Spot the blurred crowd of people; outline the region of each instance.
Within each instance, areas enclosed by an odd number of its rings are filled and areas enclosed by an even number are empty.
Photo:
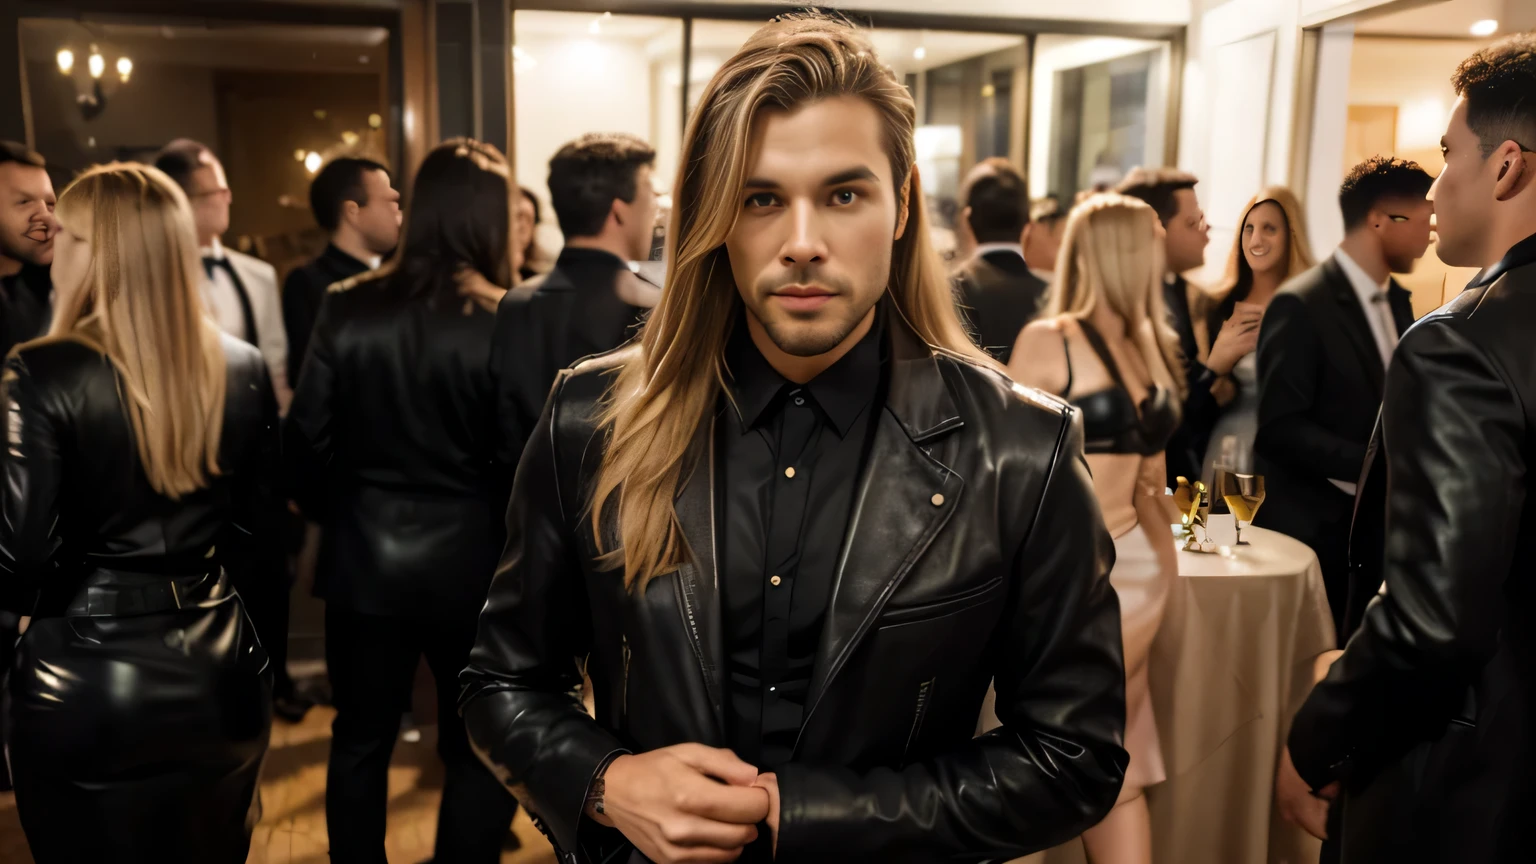
[[[547,197],[565,244],[552,256],[534,240],[544,207],[490,144],[446,140],[418,165],[407,197],[382,163],[338,157],[314,176],[309,203],[330,244],[289,274],[222,244],[234,198],[217,154],[202,142],[171,141],[152,162],[91,167],[55,197],[41,154],[0,142],[0,335],[8,429],[0,540],[0,659],[8,671],[6,745],[21,821],[39,864],[77,860],[244,861],[272,716],[298,723],[319,694],[335,707],[325,800],[331,861],[383,862],[388,766],[423,658],[437,683],[438,751],[446,768],[434,862],[497,861],[521,802],[568,861],[1001,860],[1079,838],[1093,864],[1151,861],[1147,790],[1168,777],[1148,688],[1147,663],[1177,571],[1170,489],[1226,470],[1267,476],[1270,491],[1255,523],[1303,541],[1318,556],[1341,651],[1296,721],[1275,792],[1283,813],[1321,837],[1332,861],[1513,861],[1527,853],[1513,817],[1532,801],[1531,612],[1524,485],[1533,380],[1523,330],[1536,322],[1536,142],[1536,35],[1517,36],[1463,63],[1440,176],[1385,154],[1349,170],[1337,193],[1346,233],[1338,248],[1315,255],[1296,195],[1282,187],[1260,189],[1244,207],[1219,281],[1197,285],[1210,237],[1191,173],[1148,167],[1070,200],[1029,200],[1025,176],[1005,160],[985,160],[964,179],[952,270],[934,254],[912,151],[913,103],[856,29],[816,15],[777,18],[719,70],[692,120],[661,254],[654,149],[630,134],[585,134],[549,160]],[[306,559],[324,607],[328,694],[305,693],[287,673],[289,593]],[[1441,259],[1483,268],[1464,296],[1416,327],[1408,293],[1395,279],[1424,255],[1438,226]],[[640,264],[664,259],[664,287]]]

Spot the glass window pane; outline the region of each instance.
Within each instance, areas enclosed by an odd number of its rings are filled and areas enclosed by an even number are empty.
[[[658,191],[669,194],[678,157],[681,117],[681,76],[682,21],[674,18],[569,12],[521,11],[514,12],[515,159],[518,182],[540,198],[547,214],[537,233],[540,247],[552,251],[562,246],[561,235],[549,205],[548,162],[562,145],[588,132],[625,132],[644,138],[658,152],[653,181]]]
[[[1030,189],[1033,197],[1055,196],[1069,205],[1081,192],[1111,188],[1133,167],[1163,165],[1166,122],[1168,47],[1164,42],[1106,37],[1076,37],[1045,35],[1037,39],[1033,88]]]

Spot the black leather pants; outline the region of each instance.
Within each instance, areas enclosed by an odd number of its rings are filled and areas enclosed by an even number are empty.
[[[85,590],[66,616],[34,619],[21,640],[8,689],[9,750],[21,823],[37,864],[91,861],[244,863],[257,812],[255,795],[270,728],[270,684],[266,658],[238,597],[212,576],[183,580],[174,591],[162,585]]]

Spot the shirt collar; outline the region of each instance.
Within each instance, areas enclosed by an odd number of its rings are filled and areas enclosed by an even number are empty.
[[[604,250],[591,248],[566,246],[561,250],[556,263],[556,267],[567,272],[583,270],[600,271],[606,274],[629,268],[628,262],[613,254]],[[572,280],[581,285],[584,280]],[[605,286],[611,283],[603,282]]]
[[[380,265],[377,255],[366,261],[354,257],[332,243],[327,245],[324,256],[331,259],[344,269],[362,272],[375,269]]]
[[[996,252],[1010,252],[1016,254],[1023,260],[1024,254],[1022,246],[1016,243],[997,242],[981,243],[975,248],[974,257],[981,257]]]
[[[1484,271],[1475,278],[1469,287],[1479,287],[1491,284],[1508,271],[1536,262],[1536,233],[1512,246],[1502,259]]]
[[[1390,275],[1386,282],[1377,285],[1358,263],[1341,248],[1337,248],[1334,254],[1337,262],[1363,306],[1369,309],[1371,303],[1378,302],[1374,299],[1387,291],[1390,285]]]
[[[877,307],[876,317],[869,331],[847,354],[805,385],[798,385],[786,379],[772,367],[752,340],[743,315],[733,335],[728,352],[734,371],[731,389],[743,422],[743,432],[768,421],[785,394],[804,388],[841,436],[846,435],[853,424],[874,400],[879,390],[882,367],[885,361],[885,304],[883,300]]]
[[[203,258],[222,259],[226,257],[226,253],[218,237],[214,237],[208,246],[201,247],[200,251]]]

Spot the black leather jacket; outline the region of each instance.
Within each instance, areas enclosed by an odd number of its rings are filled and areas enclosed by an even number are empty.
[[[1385,402],[1359,494],[1351,543],[1351,625],[1357,627],[1344,653],[1295,718],[1288,741],[1297,770],[1315,789],[1340,779],[1344,786],[1342,862],[1509,862],[1530,860],[1526,818],[1536,797],[1536,584],[1529,571],[1536,556],[1536,510],[1528,499],[1528,482],[1536,425],[1536,356],[1529,341],[1536,328],[1536,238],[1532,238],[1525,263],[1468,290],[1406,331],[1387,374]]]
[[[1080,424],[1068,406],[947,355],[934,353],[898,322],[892,328],[889,394],[878,419],[813,672],[807,713],[792,762],[777,771],[782,800],[778,858],[787,861],[976,861],[1012,858],[1068,840],[1099,821],[1115,802],[1125,770],[1123,668],[1118,601],[1106,578],[1114,555],[1083,459]],[[641,597],[625,590],[619,572],[598,570],[585,499],[602,453],[593,415],[613,369],[637,356],[632,346],[563,372],[521,461],[507,517],[510,538],[482,617],[461,703],[472,742],[484,760],[535,816],[567,862],[624,860],[623,838],[581,817],[589,779],[611,755],[691,742],[724,747],[721,612],[714,555],[712,469],[707,461],[680,490],[675,508],[694,560],[652,581]],[[1002,728],[972,740],[987,686],[995,677]],[[578,695],[583,657],[595,691],[596,719],[587,716]],[[708,422],[697,433],[701,448],[713,439]]]
[[[174,501],[154,491],[144,474],[114,368],[104,356],[81,343],[67,340],[28,347],[6,361],[3,398],[9,417],[0,534],[0,576],[20,613],[46,617],[61,615],[88,588],[135,588],[177,577],[209,573],[210,553],[235,576],[237,588],[246,562],[276,540],[272,486],[277,464],[277,411],[266,367],[255,347],[223,335],[227,364],[227,388],[218,461],[220,471],[205,488]]]
[[[306,515],[325,525],[317,575],[325,599],[362,614],[404,616],[473,615],[484,599],[503,540],[502,521],[512,468],[494,458],[498,434],[489,360],[495,312],[462,298],[435,300],[408,295],[404,281],[377,271],[331,287],[323,301],[292,404],[284,422],[284,459],[288,490]]]

